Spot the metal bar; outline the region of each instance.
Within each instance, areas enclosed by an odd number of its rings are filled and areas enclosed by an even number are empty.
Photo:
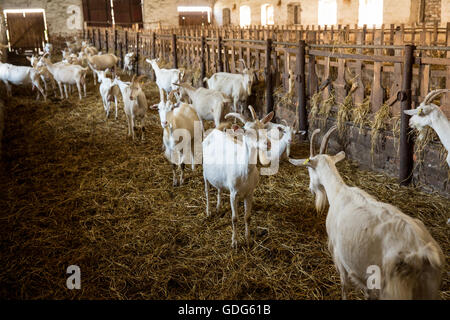
[[[266,40],[266,59],[265,63],[266,87],[266,108],[265,112],[266,114],[272,111],[273,111],[274,100],[273,97],[273,90],[272,75],[271,64],[272,42],[272,38],[271,40],[270,38]]]
[[[306,131],[308,126],[306,106],[306,92],[305,69],[305,49],[306,45],[304,40],[300,40],[298,45],[297,64],[297,71],[298,93],[298,118],[299,130]],[[307,137],[307,133],[306,135],[303,137]]]
[[[414,45],[406,45],[404,50],[405,54],[404,56],[403,77],[402,81],[401,106],[400,150],[399,184],[403,185],[407,185],[411,182],[413,166],[413,142],[410,134],[409,121],[410,116],[406,115],[403,111],[411,109],[411,99],[412,101],[411,93],[413,70],[413,60]]]

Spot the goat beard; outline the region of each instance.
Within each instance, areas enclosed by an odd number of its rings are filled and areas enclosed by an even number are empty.
[[[316,210],[318,213],[322,213],[325,209],[328,203],[328,201],[327,196],[323,187],[320,187],[318,190],[314,191],[315,199],[315,204]]]

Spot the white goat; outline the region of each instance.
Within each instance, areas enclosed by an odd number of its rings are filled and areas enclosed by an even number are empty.
[[[180,84],[174,84],[180,87],[182,92],[187,94],[192,102],[193,106],[202,120],[214,121],[216,127],[218,127],[226,111],[227,103],[231,102],[228,98],[219,91],[203,88],[195,88],[185,82]]]
[[[40,83],[40,76],[37,70],[31,67],[21,66],[17,66],[6,63],[0,63],[0,80],[5,84],[8,96],[12,96],[11,89],[11,84],[18,85],[26,85],[30,84],[38,89],[38,93],[36,99],[39,100],[39,92],[43,97],[46,101],[46,95]]]
[[[217,90],[221,92],[232,99],[233,102],[234,112],[238,112],[238,105],[240,105],[240,109],[239,111],[241,114],[243,110],[243,106],[247,101],[248,97],[252,94],[252,86],[255,80],[254,69],[247,69],[244,61],[240,59],[244,65],[244,69],[242,74],[235,74],[223,72],[216,73],[211,76],[211,78],[204,78],[203,81],[206,81],[209,89]]]
[[[56,95],[56,84],[54,79],[50,72],[48,70],[46,66],[40,65],[39,64],[40,57],[33,55],[31,56],[33,57],[26,57],[29,62],[34,69],[37,70],[43,83],[44,83],[44,89],[47,95],[48,95],[48,89],[47,82],[51,82],[53,89]]]
[[[74,42],[66,41],[67,48],[70,53],[77,53],[81,50],[82,46],[81,42],[75,36],[75,40]]]
[[[220,207],[221,190],[228,190],[230,193],[230,200],[232,212],[232,227],[233,229],[231,247],[237,248],[237,236],[236,231],[238,200],[244,198],[245,213],[244,217],[245,225],[245,235],[248,246],[249,244],[249,225],[253,200],[253,196],[254,190],[259,181],[259,172],[257,166],[257,153],[259,148],[265,150],[266,146],[266,139],[258,139],[258,131],[254,130],[245,130],[243,134],[239,135],[242,140],[236,142],[233,136],[215,128],[203,141],[203,173],[205,186],[206,202],[206,215],[210,217],[209,200],[209,184],[213,185],[218,191],[217,206],[218,211]],[[264,118],[260,123],[267,123],[273,116],[273,112]],[[264,152],[260,153],[262,163],[267,161]],[[227,114],[226,118],[235,116],[235,114]]]
[[[134,130],[136,125],[139,125],[141,130],[141,140],[144,141],[144,130],[145,132],[144,121],[145,117],[148,106],[147,102],[146,97],[140,86],[139,81],[146,76],[142,75],[138,77],[133,76],[132,81],[129,83],[121,81],[118,77],[115,78],[112,84],[118,86],[121,92],[123,98],[124,106],[124,111],[127,119],[128,129],[128,136],[132,136],[133,141],[135,139],[135,135]]]
[[[182,81],[184,74],[181,70],[175,69],[160,69],[157,63],[159,59],[155,59],[151,60],[146,58],[146,62],[150,64],[155,72],[156,78],[156,83],[160,91],[160,99],[162,102],[164,92],[166,92],[167,97],[169,93],[177,89],[177,87],[173,85]]]
[[[113,85],[113,80],[106,76],[108,70],[104,71],[96,71],[100,85],[99,88],[100,94],[102,98],[104,109],[106,113],[106,118],[108,120],[111,104],[113,100],[115,104],[115,119],[119,118],[118,117],[118,105],[117,100],[120,93],[120,89],[117,85]]]
[[[268,156],[270,160],[276,157],[281,160],[282,159],[290,156],[290,146],[294,137],[297,132],[298,131],[294,129],[297,121],[296,119],[292,127],[288,125],[288,123],[283,118],[283,124],[278,124],[270,123],[267,129],[268,131],[268,137],[270,140],[272,145],[277,145],[272,142],[274,141],[278,142],[277,149],[271,149]],[[302,135],[306,133],[305,131],[301,131]],[[279,130],[271,130],[275,128]]]
[[[125,72],[125,71],[129,74],[131,74],[133,70],[133,67],[136,61],[136,56],[135,52],[130,52],[125,55],[124,60],[123,72]]]
[[[46,43],[43,49],[44,54],[46,54],[47,53],[50,57],[53,51],[53,45],[50,43]]]
[[[184,181],[184,171],[186,163],[191,163],[193,170],[195,165],[194,158],[194,151],[195,123],[198,122],[202,131],[203,129],[201,121],[196,111],[193,106],[186,103],[179,103],[179,107],[174,108],[174,103],[170,100],[174,94],[173,90],[169,95],[167,101],[161,100],[157,106],[150,107],[153,109],[158,109],[161,125],[163,129],[163,143],[165,151],[165,157],[172,163],[173,177],[173,186],[182,185]],[[181,170],[179,182],[177,178],[176,171],[177,165]],[[176,145],[182,140],[185,148]]]
[[[373,289],[380,289],[379,299],[437,299],[443,265],[445,260],[441,249],[420,220],[409,217],[394,206],[380,202],[370,195],[357,187],[350,187],[345,184],[334,165],[345,158],[345,153],[341,152],[334,156],[325,155],[330,134],[337,129],[335,125],[325,135],[322,141],[319,155],[314,154],[314,138],[321,129],[317,129],[312,133],[310,148],[310,158],[298,160],[290,159],[291,163],[297,166],[307,166],[310,177],[310,190],[316,196],[316,210],[321,212],[329,201],[329,208],[326,220],[326,227],[329,239],[328,246],[341,279],[342,296],[345,300],[350,281],[365,291],[366,297],[375,298],[377,293]],[[379,269],[379,277],[374,279],[370,276]]]
[[[93,72],[94,84],[96,84],[96,75],[95,70],[99,71],[103,71],[107,69],[112,70],[115,75],[115,72],[117,63],[120,59],[113,54],[103,54],[101,55],[88,55],[87,58],[88,64],[90,68],[91,68]]]
[[[439,107],[432,103],[435,98],[443,93],[450,92],[450,89],[440,89],[431,91],[424,100],[416,109],[410,110],[404,110],[405,114],[412,116],[409,121],[409,126],[420,131],[426,126],[429,126],[434,129],[448,153],[446,160],[449,167],[450,167],[450,123],[446,116]]]
[[[48,59],[44,56],[40,59],[41,63],[45,65],[55,80],[58,84],[60,91],[61,99],[64,99],[62,88],[63,84],[66,99],[68,99],[67,85],[72,85],[76,84],[78,91],[79,95],[79,99],[82,100],[81,86],[83,86],[84,93],[84,97],[86,97],[86,83],[85,79],[88,68],[84,68],[78,65],[66,64],[54,64]]]

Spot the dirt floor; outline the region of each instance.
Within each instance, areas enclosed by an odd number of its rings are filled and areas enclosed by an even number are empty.
[[[127,138],[126,119],[120,104],[118,121],[112,118],[106,121],[98,91],[90,80],[88,97],[80,102],[76,93],[67,101],[36,102],[28,90],[13,88],[15,96],[8,103],[0,186],[0,261],[0,299],[324,299],[340,299],[340,282],[328,252],[325,225],[325,214],[317,214],[308,187],[309,180],[307,170],[283,163],[278,174],[270,177],[263,176],[256,191],[251,225],[253,244],[249,249],[245,246],[241,204],[239,224],[239,250],[231,250],[231,218],[229,201],[225,196],[221,213],[205,219],[205,199],[201,165],[193,171],[186,169],[186,183],[180,187],[172,187],[172,169],[161,153],[162,133],[157,112],[149,110],[147,121],[147,141],[133,142]],[[448,257],[450,252],[449,227],[446,223],[449,216],[450,200],[435,194],[425,194],[413,188],[399,187],[395,180],[378,173],[359,170],[356,163],[345,161],[337,165],[346,183],[361,187],[381,200],[394,204],[406,213],[423,220]],[[68,290],[66,286],[66,267],[77,264],[81,269],[81,290]],[[450,299],[450,267],[446,266],[441,289],[441,298]],[[158,101],[154,83],[146,82],[145,87],[150,104]],[[307,156],[309,150],[307,144],[293,147],[293,157]],[[360,292],[352,291],[350,299],[364,298]],[[213,208],[216,192],[212,192]]]

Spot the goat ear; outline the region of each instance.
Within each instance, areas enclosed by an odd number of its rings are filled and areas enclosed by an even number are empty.
[[[264,117],[261,121],[264,125],[265,124],[271,121],[274,116],[274,112],[272,111]]]
[[[333,156],[332,155],[332,159],[335,164],[341,161],[346,158],[345,157],[346,155],[344,151],[342,151],[337,154]]]
[[[409,110],[404,110],[404,113],[411,116],[415,115],[419,112],[418,111],[417,109],[413,109]]]

